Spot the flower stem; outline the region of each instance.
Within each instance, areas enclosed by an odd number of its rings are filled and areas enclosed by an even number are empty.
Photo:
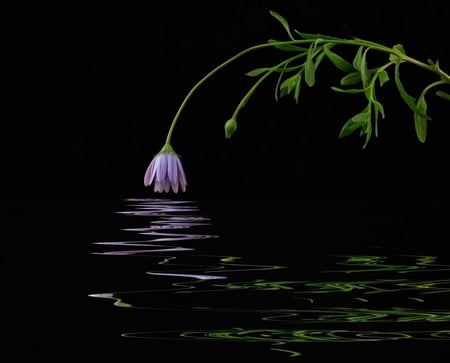
[[[273,73],[274,73],[276,69],[283,67],[285,65],[290,63],[295,60],[304,56],[303,54],[299,54],[299,55],[294,56],[287,59],[273,67],[269,70],[262,76],[255,83],[247,93],[242,99],[236,108],[232,116],[232,119],[237,119],[238,114],[240,111],[246,104],[257,88],[261,83]]]
[[[249,53],[260,49],[269,48],[274,48],[278,46],[289,45],[293,45],[310,44],[314,42],[317,44],[324,43],[339,45],[345,45],[362,46],[377,50],[381,52],[392,54],[396,56],[400,59],[432,72],[438,75],[445,84],[450,84],[450,76],[439,68],[438,64],[431,65],[420,61],[405,54],[394,48],[391,48],[377,43],[357,38],[353,39],[346,39],[323,37],[317,34],[317,37],[305,39],[263,43],[247,48],[231,57],[213,69],[202,78],[195,84],[184,98],[173,119],[166,138],[166,144],[170,144],[173,131],[181,114],[190,98],[206,81],[218,72],[241,57]],[[272,71],[269,71],[265,76],[260,79],[244,98],[236,110],[235,115],[240,110],[257,87]]]
[[[238,53],[219,65],[207,74],[201,79],[197,82],[185,97],[180,106],[174,117],[168,132],[166,139],[166,143],[170,143],[173,131],[178,120],[184,108],[191,97],[206,81],[219,71],[239,58],[246,54],[256,50],[264,48],[273,47],[275,43],[261,44],[254,46],[248,48]]]

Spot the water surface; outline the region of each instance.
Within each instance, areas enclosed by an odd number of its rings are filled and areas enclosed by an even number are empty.
[[[450,258],[443,251],[435,233],[436,216],[430,217],[423,208],[430,204],[420,204],[412,213],[410,208],[348,201],[306,201],[302,202],[258,201],[194,201],[163,199],[132,198],[119,201],[113,211],[116,223],[89,243],[89,270],[88,295],[89,323],[88,344],[93,352],[123,354],[130,359],[146,357],[155,361],[170,359],[193,359],[207,362],[223,359],[268,359],[275,362],[287,361],[314,362],[330,359],[351,362],[391,360],[399,355],[407,362],[444,362],[450,359]]]

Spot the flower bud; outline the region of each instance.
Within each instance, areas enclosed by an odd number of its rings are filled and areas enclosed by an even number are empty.
[[[224,127],[225,129],[225,136],[228,140],[236,130],[237,128],[237,123],[235,119],[233,117],[226,122]]]

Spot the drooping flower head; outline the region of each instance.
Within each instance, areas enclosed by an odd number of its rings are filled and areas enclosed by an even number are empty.
[[[150,186],[154,181],[154,191],[160,193],[164,192],[168,193],[172,189],[174,193],[178,193],[179,190],[186,191],[186,177],[179,157],[170,145],[171,144],[166,144],[154,157],[150,163],[145,173],[144,180],[144,186]]]

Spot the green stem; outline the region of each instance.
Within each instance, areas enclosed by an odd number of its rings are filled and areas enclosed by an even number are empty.
[[[231,118],[233,119],[237,119],[238,114],[243,107],[244,107],[255,91],[260,84],[273,73],[278,69],[283,66],[288,64],[295,60],[304,56],[304,54],[300,54],[296,56],[294,56],[280,63],[273,67],[269,70],[262,76],[255,83],[247,93],[242,99],[236,108]]]
[[[432,72],[438,75],[446,83],[450,83],[450,76],[442,70],[437,66],[433,66],[418,60],[407,55],[393,48],[387,47],[377,43],[369,41],[359,39],[351,40],[333,41],[327,41],[331,43],[333,42],[337,44],[345,44],[363,46],[369,47],[378,51],[395,55],[402,60],[410,63]]]
[[[423,94],[427,93],[430,89],[435,87],[446,83],[445,81],[441,80],[440,81],[436,81],[430,84],[426,87],[425,88],[422,92],[422,94]]]
[[[269,43],[261,44],[254,46],[248,48],[238,53],[221,64],[215,68],[198,81],[185,97],[173,119],[166,138],[166,144],[170,144],[171,139],[173,131],[178,120],[182,112],[188,101],[191,97],[203,84],[206,81],[219,71],[239,58],[246,54],[256,50],[270,47],[274,47],[274,45],[287,43],[285,42],[281,42],[279,43]]]
[[[185,97],[175,115],[170,126],[166,139],[166,144],[170,145],[172,135],[176,124],[181,114],[190,98],[206,81],[219,71],[241,57],[253,51],[266,48],[270,48],[285,45],[293,45],[306,44],[315,42],[320,43],[326,43],[340,45],[353,45],[369,47],[378,51],[396,55],[398,57],[402,60],[408,62],[432,72],[436,74],[446,83],[450,83],[450,76],[440,69],[438,65],[430,65],[413,58],[393,48],[390,48],[377,43],[360,39],[329,39],[331,38],[322,39],[319,34],[316,38],[275,42],[260,44],[247,48],[233,56],[213,69],[196,83]]]

